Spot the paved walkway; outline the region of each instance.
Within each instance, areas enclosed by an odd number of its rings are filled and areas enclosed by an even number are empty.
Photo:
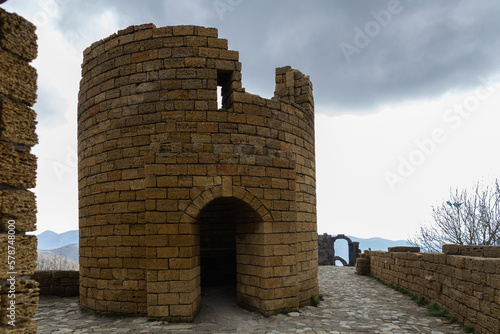
[[[152,321],[145,318],[111,318],[84,314],[79,308],[77,298],[65,298],[41,296],[39,310],[35,319],[37,323],[40,334],[53,333],[192,333],[200,334],[209,333],[235,333],[270,334],[315,333],[319,334],[332,333],[463,333],[458,325],[449,323],[444,319],[426,316],[426,309],[419,307],[407,297],[387,287],[368,277],[355,275],[352,267],[342,267],[320,266],[319,271],[320,292],[325,297],[318,307],[307,306],[296,312],[266,318],[257,314],[238,308],[234,302],[220,301],[224,296],[217,296],[218,291],[211,291],[216,295],[211,298],[204,298],[202,311],[193,323],[170,324],[162,321]]]

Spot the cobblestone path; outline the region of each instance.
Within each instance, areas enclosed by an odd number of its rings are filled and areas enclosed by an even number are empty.
[[[320,293],[325,297],[318,307],[307,306],[296,312],[272,316],[268,318],[244,310],[236,306],[235,302],[228,299],[214,289],[207,294],[215,294],[210,298],[203,298],[202,311],[193,323],[169,323],[161,321],[152,321],[146,318],[112,318],[86,314],[79,309],[77,298],[65,298],[41,296],[39,310],[35,319],[37,323],[40,334],[57,333],[194,333],[198,334],[213,333],[289,334],[296,333],[427,333],[431,334],[448,333],[464,333],[458,325],[449,323],[445,319],[427,316],[425,308],[419,307],[407,297],[387,287],[368,277],[355,275],[352,267],[319,266]]]

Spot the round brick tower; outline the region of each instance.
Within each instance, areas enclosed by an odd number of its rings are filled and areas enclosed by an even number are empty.
[[[78,110],[80,251],[80,300],[82,306],[96,311],[138,314],[175,320],[189,320],[195,317],[201,306],[201,287],[216,283],[235,284],[239,306],[269,315],[287,308],[292,309],[308,304],[311,296],[318,295],[313,96],[310,78],[289,67],[277,68],[275,98],[266,99],[245,92],[241,84],[241,69],[238,52],[228,50],[227,40],[219,39],[217,29],[192,26],[157,27],[149,24],[130,27],[94,44],[84,52]],[[218,86],[222,96],[222,107],[218,106]]]

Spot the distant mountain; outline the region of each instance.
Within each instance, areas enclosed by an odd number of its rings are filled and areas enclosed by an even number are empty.
[[[38,254],[53,257],[62,257],[72,261],[78,262],[79,260],[79,249],[78,244],[71,244],[62,247],[50,250],[38,250]]]
[[[38,241],[38,250],[50,250],[63,247],[72,244],[78,244],[79,240],[79,230],[73,230],[59,234],[49,230],[37,235]]]
[[[44,254],[50,256],[60,256],[74,261],[78,261],[78,247],[79,237],[78,230],[73,230],[59,234],[49,230],[38,235],[38,249],[40,254]],[[387,247],[404,246],[410,246],[406,240],[399,240],[395,241],[378,237],[365,239],[352,236],[347,236],[354,242],[359,242],[359,249],[362,251],[370,249],[387,251]],[[348,261],[348,252],[347,241],[340,239],[335,242],[335,255],[339,256]]]
[[[405,240],[400,240],[394,241],[387,239],[381,238],[375,237],[377,238],[371,238],[365,239],[359,238],[352,236],[348,237],[354,242],[360,242],[359,247],[362,251],[370,249],[373,250],[378,250],[387,251],[387,247],[404,246],[412,246]]]

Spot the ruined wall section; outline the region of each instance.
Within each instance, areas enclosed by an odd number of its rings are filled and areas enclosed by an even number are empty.
[[[238,52],[229,50],[227,40],[218,38],[217,29],[189,26],[156,28],[153,24],[127,28],[85,50],[79,101],[79,163],[81,302],[83,306],[102,311],[146,314],[180,320],[192,319],[200,305],[200,255],[198,218],[201,210],[211,201],[220,197],[236,199],[259,215],[258,230],[249,233],[238,257],[239,303],[267,314],[287,307],[294,308],[308,303],[311,295],[318,293],[314,160],[314,122],[312,112],[312,87],[308,78],[288,67],[277,70],[277,80],[283,80],[291,70],[294,79],[291,83],[300,92],[307,91],[309,110],[287,96],[269,100],[244,92],[241,83],[241,69]],[[223,109],[217,107],[217,85],[222,87]]]
[[[314,109],[313,88],[309,77],[289,66],[276,69],[276,85],[274,99],[280,101],[286,116],[280,115],[289,121],[285,123],[285,134],[281,144],[283,150],[295,154],[295,206],[297,226],[298,246],[297,255],[301,306],[306,305],[310,296],[317,294],[318,237],[316,226],[316,187],[315,154]]]
[[[498,333],[500,326],[500,246],[470,246],[444,245],[442,253],[428,253],[406,252],[401,248],[389,249],[389,252],[375,251],[364,251],[370,262],[369,265],[371,274],[387,282],[406,289],[407,291],[432,303],[436,303],[458,319],[459,324],[472,325],[475,333]],[[363,263],[365,270],[367,266]]]
[[[37,144],[37,136],[35,132],[36,114],[32,107],[36,100],[37,80],[36,70],[28,64],[37,57],[37,49],[35,28],[32,24],[16,14],[11,14],[0,8],[0,184],[0,332],[5,333],[37,333],[35,322],[31,320],[36,314],[38,302],[38,283],[30,278],[36,266],[37,244],[36,236],[24,233],[36,230],[36,203],[35,196],[29,189],[34,188],[36,179],[36,158],[31,152],[31,147]],[[15,293],[15,310],[13,310],[11,302],[14,298],[9,298]]]

